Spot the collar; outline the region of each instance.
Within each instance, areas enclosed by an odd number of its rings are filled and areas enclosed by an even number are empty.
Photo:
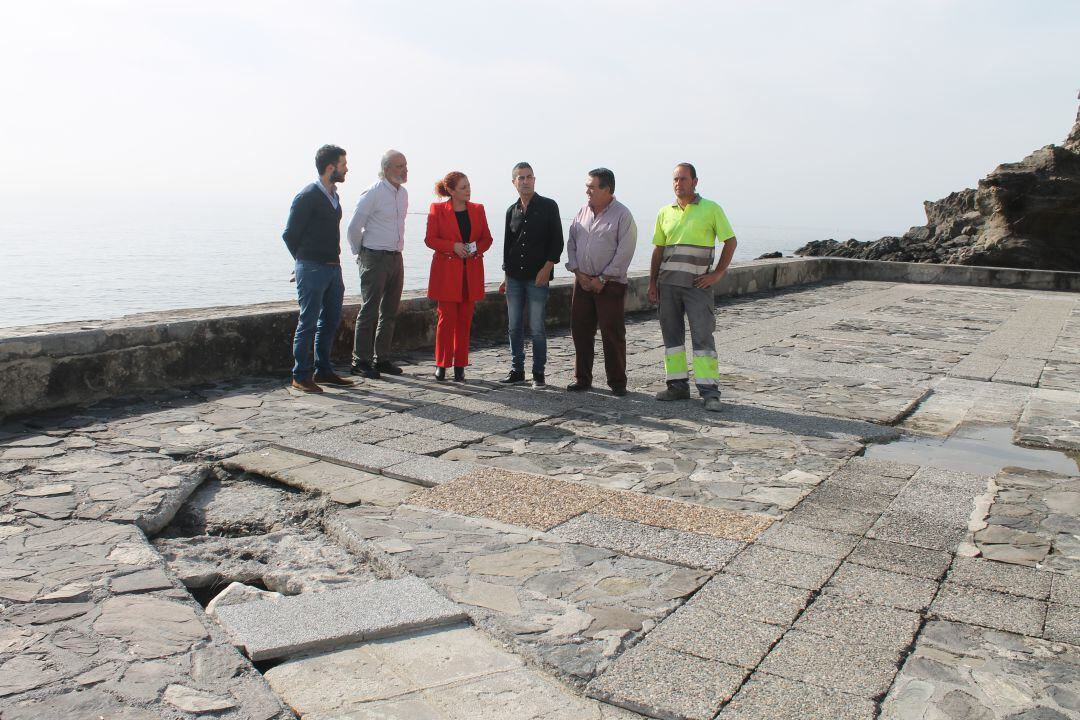
[[[692,201],[688,204],[692,205],[696,205],[700,204],[702,198],[700,194],[696,193]],[[670,206],[673,207],[678,208],[679,204],[677,200]]]

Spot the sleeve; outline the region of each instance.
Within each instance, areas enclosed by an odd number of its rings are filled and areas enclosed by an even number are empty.
[[[576,216],[569,227],[565,249],[566,249],[567,262],[565,264],[565,268],[572,273],[578,269],[578,265],[576,255],[576,249],[579,224]]]
[[[618,230],[616,251],[611,261],[600,273],[606,277],[622,277],[626,275],[636,249],[637,233],[636,223],[628,210],[620,220]]]
[[[551,201],[550,206],[549,225],[550,223],[549,236],[546,248],[547,255],[546,260],[558,265],[564,246],[561,219],[557,203]]]
[[[510,250],[510,245],[509,241],[510,237],[510,226],[512,213],[514,205],[512,205],[506,210],[503,243],[503,260],[502,269],[505,273],[507,269]]]
[[[479,212],[478,214],[481,221],[480,231],[478,235],[477,248],[478,254],[482,255],[493,245],[493,239],[489,227],[484,206],[482,204],[478,206]]]
[[[452,253],[453,249],[454,241],[440,236],[441,232],[438,214],[443,203],[436,202],[431,204],[427,218],[427,229],[425,237],[425,244],[434,251],[442,253]]]
[[[717,239],[721,242],[725,242],[735,236],[735,234],[726,215],[721,206],[716,205],[714,216],[714,227]]]
[[[662,221],[663,211],[661,210],[657,215],[654,231],[653,241],[653,245],[660,246],[665,246],[668,244],[667,240],[667,236],[663,229]]]
[[[361,249],[364,229],[374,207],[375,195],[374,188],[368,188],[360,197],[347,230],[347,238],[353,255],[359,255]]]
[[[306,201],[307,193],[302,192],[296,195],[291,205],[286,227],[283,234],[283,239],[291,255],[295,259],[300,243],[309,221],[310,215],[310,204]]]

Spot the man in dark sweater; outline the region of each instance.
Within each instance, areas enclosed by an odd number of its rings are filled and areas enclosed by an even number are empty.
[[[499,383],[518,384],[525,380],[524,326],[527,315],[532,343],[532,375],[534,387],[545,387],[546,345],[545,319],[547,298],[554,265],[559,262],[563,248],[563,231],[557,203],[535,193],[535,179],[532,168],[527,162],[520,162],[512,168],[512,182],[520,198],[506,210],[503,255],[504,281],[499,289],[506,294],[512,369]]]
[[[319,178],[294,197],[283,238],[295,262],[295,278],[299,307],[299,316],[293,344],[294,365],[292,372],[292,387],[303,392],[323,392],[318,383],[348,386],[354,382],[336,375],[331,363],[333,341],[340,322],[344,292],[344,286],[340,263],[340,225],[342,212],[336,184],[344,181],[347,170],[346,153],[341,147],[326,144],[317,151],[316,160]],[[314,364],[311,358],[314,342]]]

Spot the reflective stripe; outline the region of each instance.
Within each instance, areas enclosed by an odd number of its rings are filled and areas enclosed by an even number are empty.
[[[684,379],[688,377],[688,370],[687,357],[684,349],[666,349],[664,361],[665,373],[669,379]]]
[[[710,267],[688,263],[672,261],[664,261],[661,265],[661,271],[674,271],[690,273],[696,276],[706,273]]]
[[[712,356],[705,354],[700,354],[695,353],[693,360],[693,368],[696,381],[703,384],[705,380],[715,380],[719,378],[718,361],[713,352]]]

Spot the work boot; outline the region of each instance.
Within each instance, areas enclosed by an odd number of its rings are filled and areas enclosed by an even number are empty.
[[[706,411],[715,412],[722,412],[722,404],[719,396],[709,396],[704,399],[704,407]]]
[[[375,365],[375,369],[381,373],[384,373],[388,375],[399,375],[403,374],[403,369],[389,361],[378,361]]]
[[[525,381],[525,374],[523,370],[511,370],[506,377],[498,381],[501,384],[518,384]]]
[[[669,383],[665,389],[655,394],[655,399],[659,401],[668,401],[685,400],[690,399],[690,392],[689,387],[681,385]]]
[[[351,370],[354,375],[360,375],[369,379],[380,379],[381,376],[379,371],[368,361],[357,361],[352,364]]]

